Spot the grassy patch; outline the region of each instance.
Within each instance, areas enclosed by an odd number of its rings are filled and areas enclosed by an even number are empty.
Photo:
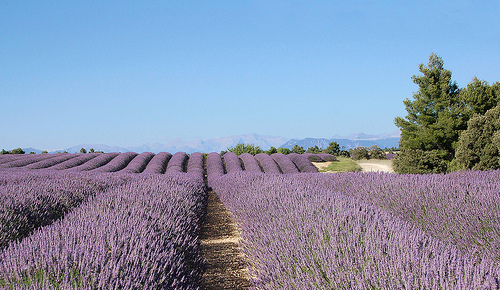
[[[326,167],[323,168],[318,171],[322,172],[334,172],[361,171],[361,168],[356,162],[349,158],[343,157],[337,157],[338,161],[332,162]]]

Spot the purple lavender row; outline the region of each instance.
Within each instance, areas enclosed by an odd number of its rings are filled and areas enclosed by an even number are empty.
[[[167,166],[166,172],[185,172],[186,163],[188,159],[188,155],[184,152],[176,152],[172,157],[168,163]]]
[[[411,223],[416,227],[445,242],[454,244],[462,251],[468,254],[488,258],[500,262],[500,187],[500,170],[492,171],[466,171],[447,174],[419,175],[408,175],[365,173],[347,173],[331,175],[318,175],[313,178],[307,175],[296,178],[307,183],[311,186],[324,187],[334,191],[339,191],[353,198],[359,198],[366,202],[388,210],[400,218]]]
[[[214,180],[224,175],[225,174],[222,159],[219,153],[214,152],[207,154],[207,164],[206,168],[207,172],[207,176],[208,186],[210,187]]]
[[[27,155],[19,154],[3,154],[1,155],[0,156],[0,165],[6,163],[20,159],[27,157],[25,156]]]
[[[279,174],[281,173],[275,161],[268,155],[264,153],[260,153],[255,155],[255,158],[258,162],[262,168],[265,173],[274,173]]]
[[[192,153],[189,157],[187,168],[187,173],[190,174],[194,175],[198,178],[204,179],[205,174],[204,163],[204,156],[203,154],[199,152],[194,152],[196,153]]]
[[[244,153],[240,155],[239,156],[239,157],[243,163],[243,165],[245,169],[245,171],[252,172],[262,172],[262,170],[257,161],[253,155],[249,153]]]
[[[97,168],[92,171],[101,172],[115,172],[123,169],[129,164],[132,159],[138,155],[137,153],[133,152],[125,152],[127,153],[123,153],[119,154],[108,163],[103,166]]]
[[[242,171],[241,162],[237,155],[235,153],[231,152],[228,152],[224,154],[223,159],[225,165],[225,169],[227,173],[239,171]]]
[[[0,168],[5,168],[22,167],[42,160],[56,157],[58,155],[50,154],[29,154],[24,156],[24,158],[18,158],[9,162],[1,164],[0,163]]]
[[[160,152],[153,157],[147,165],[143,172],[143,173],[164,174],[166,169],[167,164],[173,155],[167,152]]]
[[[71,168],[76,167],[88,161],[89,160],[94,158],[100,155],[100,153],[90,153],[88,154],[77,154],[77,157],[71,159],[52,166],[47,168],[48,169],[62,170]]]
[[[297,154],[291,153],[293,154],[289,154],[289,157],[293,162],[302,174],[303,173],[317,173],[318,171],[316,167],[311,163],[307,157],[301,154]]]
[[[251,264],[250,269],[254,287],[258,289],[430,289],[498,289],[500,285],[500,269],[491,260],[462,253],[452,244],[444,243],[389,213],[350,196],[324,186],[311,185],[310,181],[317,179],[321,174],[280,175],[249,173],[230,173],[215,181],[213,187],[226,207],[231,211],[242,228],[243,250]],[[320,177],[316,184],[321,184],[324,180]]]
[[[327,162],[333,161],[337,161],[337,158],[333,155],[326,153],[322,153],[318,154],[315,154],[324,161]]]
[[[279,153],[275,153],[271,155],[271,157],[278,165],[279,166],[282,173],[285,174],[299,173],[299,171],[295,165],[290,159],[290,158],[283,154]]]
[[[120,154],[118,153],[98,153],[100,154],[96,157],[78,166],[70,168],[69,170],[74,171],[89,171],[100,167],[105,165],[111,161],[114,158]]]
[[[111,181],[98,176],[86,174],[74,174],[66,172],[38,170],[34,171],[11,170],[2,172],[2,177],[0,181],[0,248],[5,247],[8,243],[25,237],[38,228],[50,224],[55,220],[65,215],[68,211],[82,203],[90,196],[102,191],[107,187],[114,185]]]
[[[72,154],[62,153],[57,156],[53,158],[46,159],[24,166],[24,168],[33,169],[41,169],[53,166],[61,163],[76,157],[79,155],[77,154]]]
[[[141,173],[145,169],[147,165],[150,161],[155,155],[154,153],[148,152],[143,152],[135,157],[123,170],[123,172],[136,173]]]
[[[98,195],[70,213],[63,219],[35,233],[17,244],[12,244],[0,253],[0,287],[7,288],[26,287],[68,289],[80,288],[97,289],[198,289],[197,285],[202,273],[203,260],[200,253],[198,234],[206,196],[203,180],[193,179],[187,174],[172,173],[163,175],[126,175],[130,182],[126,185],[112,189]]]
[[[305,156],[309,161],[314,162],[321,162],[325,161],[316,154],[310,153],[305,153],[301,155]]]

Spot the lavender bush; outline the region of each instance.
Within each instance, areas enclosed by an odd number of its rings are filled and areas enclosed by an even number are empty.
[[[242,227],[243,249],[251,264],[250,270],[255,288],[260,289],[457,289],[499,289],[500,273],[498,266],[488,258],[469,255],[460,251],[455,245],[441,241],[389,212],[367,203],[349,194],[347,187],[345,193],[331,187],[336,185],[340,180],[323,185],[333,175],[307,174],[285,175],[259,174],[243,172],[228,174],[214,182],[214,189]],[[350,178],[345,177],[342,181],[355,179],[351,174]],[[387,184],[380,183],[380,187],[388,188]]]
[[[240,155],[239,156],[239,157],[241,160],[245,169],[245,171],[254,172],[262,172],[262,170],[257,161],[253,155],[249,153],[244,153]]]
[[[260,153],[255,155],[255,158],[258,162],[262,168],[265,173],[274,173],[278,174],[281,173],[275,161],[268,155],[264,153]]]
[[[203,214],[206,197],[206,190],[203,181],[184,173],[171,173],[163,175],[154,174],[138,175],[125,174],[131,182],[99,194],[67,215],[64,219],[42,229],[18,243],[12,245],[0,252],[0,287],[8,288],[103,289],[196,289],[203,270],[198,238],[200,218]],[[120,173],[110,173],[112,177]]]
[[[283,154],[279,153],[275,153],[271,155],[271,157],[278,165],[282,173],[284,174],[299,173],[299,171],[295,165],[290,159],[289,157]]]
[[[166,172],[185,172],[186,163],[188,159],[187,153],[183,152],[176,152],[172,157],[168,163],[167,167]]]
[[[123,169],[123,172],[136,173],[141,173],[145,169],[147,165],[150,161],[155,155],[154,153],[150,152],[143,152],[132,159],[128,165]]]
[[[161,174],[165,173],[166,168],[169,161],[172,156],[173,155],[167,152],[160,152],[153,157],[147,165],[143,172],[144,173],[150,173]]]
[[[241,166],[241,161],[235,153],[231,152],[228,152],[224,154],[223,159],[225,167],[227,173],[239,171],[241,171],[243,170]]]

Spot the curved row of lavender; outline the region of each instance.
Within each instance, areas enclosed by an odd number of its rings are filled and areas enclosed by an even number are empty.
[[[87,171],[104,172],[152,173],[161,174],[168,172],[186,172],[190,157],[184,152],[178,152],[173,155],[167,152],[161,152],[157,154],[146,152],[139,154],[132,152],[118,153],[61,154],[33,154],[20,156],[4,155],[0,156],[0,168],[36,169],[65,170],[79,172]],[[238,156],[232,152],[228,152],[222,157],[216,152],[208,154],[215,158],[210,160],[222,160],[223,172],[243,171],[273,173],[297,173],[318,172],[314,166],[305,155],[294,154],[286,155],[276,153],[270,156],[263,153],[253,156],[247,153]],[[199,159],[202,154],[198,152],[194,155]]]
[[[245,169],[245,171],[252,172],[262,172],[262,169],[259,164],[255,157],[252,154],[248,153],[244,153],[240,155],[239,156],[239,157],[241,160]]]
[[[144,168],[144,173],[152,173],[161,174],[165,173],[167,165],[172,156],[173,155],[167,152],[160,152],[153,157],[147,165],[145,169]]]
[[[483,230],[499,233],[499,171],[486,173],[473,172],[445,175],[406,176],[373,173],[369,174],[360,173],[327,175],[316,174],[283,175],[242,172],[230,173],[214,181],[213,187],[226,207],[231,211],[242,228],[243,250],[251,264],[250,269],[255,289],[494,289],[500,288],[500,267],[487,255],[472,255],[447,240],[443,240],[397,215],[407,207],[417,208],[423,204],[426,208],[422,213],[412,216],[417,210],[407,212],[409,219],[446,223],[447,215],[453,216],[460,215],[476,225],[484,221]],[[483,207],[496,213],[483,215]],[[448,231],[462,232],[461,228],[448,228]],[[429,202],[435,197],[434,210]],[[379,208],[378,204],[385,204],[386,208]],[[492,235],[484,238],[491,242]],[[456,201],[458,205],[453,205],[450,201]],[[423,200],[419,195],[427,195]],[[459,222],[458,227],[464,226]]]
[[[15,154],[5,154],[0,156],[0,165],[13,161],[27,157],[25,156],[27,155]]]
[[[260,153],[255,155],[255,158],[259,163],[265,173],[270,173],[279,174],[281,173],[275,161],[268,155],[264,153]]]
[[[123,170],[124,172],[135,173],[139,173],[143,172],[147,165],[155,155],[154,153],[150,152],[143,152],[135,157]]]
[[[288,174],[299,173],[299,171],[294,162],[287,156],[283,154],[279,153],[275,153],[271,155],[271,157],[278,165],[280,169],[283,174]]]
[[[239,171],[242,171],[242,165],[241,161],[237,155],[232,152],[228,152],[223,155],[223,159],[226,171],[228,173]]]
[[[1,159],[5,159],[4,158],[8,160],[8,162],[2,163],[0,164],[0,168],[8,168],[21,167],[29,165],[34,163],[40,161],[47,159],[54,158],[58,156],[58,154],[30,154],[28,155],[21,155],[20,154],[18,158],[13,158],[8,155],[1,155]]]
[[[212,152],[207,155],[206,165],[207,177],[208,186],[212,188],[212,183],[218,178],[223,176],[225,174],[223,162],[221,157],[220,154],[216,153],[217,152]]]
[[[105,165],[111,161],[113,159],[119,155],[119,153],[108,153],[104,154],[100,154],[94,158],[78,166],[70,168],[69,170],[72,171],[88,171],[93,170]]]
[[[80,154],[76,157],[58,164],[52,166],[47,168],[48,169],[59,170],[63,170],[75,167],[81,165],[90,160],[100,155],[99,153],[91,153],[87,154]]]
[[[131,174],[97,173],[109,179],[127,179],[126,183],[118,186],[114,186],[98,194],[51,225],[44,227],[17,243],[12,244],[0,251],[0,288],[69,289],[77,288],[94,289],[197,289],[202,272],[203,262],[200,252],[198,237],[200,222],[206,207],[206,187],[203,180],[186,173],[150,174]],[[85,177],[87,173],[67,173],[76,176]],[[32,184],[40,184],[35,177]]]
[[[115,172],[123,169],[130,163],[132,159],[138,155],[137,153],[133,152],[125,152],[127,153],[123,153],[119,154],[108,163],[95,169],[93,169],[93,171],[100,172]]]
[[[172,157],[168,163],[167,166],[166,172],[185,172],[185,167],[188,159],[188,155],[184,152],[176,152]]]
[[[301,154],[294,153],[289,154],[290,161],[291,159],[301,173],[317,173],[318,171],[317,169],[311,162],[307,157]]]
[[[5,247],[10,243],[28,236],[36,229],[50,224],[84,202],[90,197],[107,189],[125,183],[122,178],[109,179],[102,175],[89,173],[76,175],[68,172],[39,170],[33,171],[15,170],[0,170],[0,249]]]
[[[62,163],[70,159],[74,158],[78,156],[78,154],[62,154],[59,156],[57,156],[53,158],[50,158],[39,161],[25,166],[25,168],[32,169],[41,169],[51,167],[58,164]]]
[[[204,179],[205,177],[205,169],[204,165],[205,159],[204,154],[197,152],[190,154],[187,166],[187,173],[193,175],[198,177],[196,178]]]

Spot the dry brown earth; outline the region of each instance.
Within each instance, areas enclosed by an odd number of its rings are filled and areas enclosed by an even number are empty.
[[[207,270],[203,276],[202,289],[248,289],[251,285],[244,255],[239,250],[238,243],[241,238],[240,230],[231,217],[231,213],[224,207],[216,193],[210,190],[208,197],[207,217],[200,234],[202,253],[207,262]]]

